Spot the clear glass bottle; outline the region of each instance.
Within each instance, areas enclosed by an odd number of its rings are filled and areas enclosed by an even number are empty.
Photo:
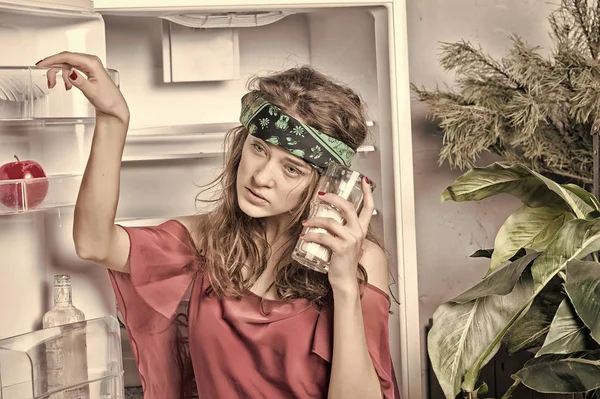
[[[68,327],[69,324],[86,320],[84,313],[72,305],[72,289],[70,275],[64,274],[54,276],[54,306],[43,317],[43,328],[63,326],[62,337],[46,342],[46,362],[48,381],[48,391],[59,389],[81,384],[83,386],[78,386],[50,395],[49,399],[89,399],[89,389],[87,385],[87,360],[86,338],[82,329],[75,330]]]

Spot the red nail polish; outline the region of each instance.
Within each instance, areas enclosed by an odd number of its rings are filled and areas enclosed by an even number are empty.
[[[370,179],[369,181],[368,177],[365,177],[365,179],[368,185],[369,183],[370,185]]]
[[[74,70],[69,76],[71,80],[76,80],[78,76],[76,72]]]
[[[302,237],[306,234],[303,233],[299,235],[301,236],[299,237]]]
[[[326,192],[320,191],[319,190],[318,195],[322,196],[326,194]]]
[[[302,220],[301,222],[302,224],[306,223],[307,220]]]

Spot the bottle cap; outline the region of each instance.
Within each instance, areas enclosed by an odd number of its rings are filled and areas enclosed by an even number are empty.
[[[70,275],[66,274],[63,274],[59,275],[55,275],[54,278],[54,285],[57,286],[70,286],[71,284],[71,280]]]

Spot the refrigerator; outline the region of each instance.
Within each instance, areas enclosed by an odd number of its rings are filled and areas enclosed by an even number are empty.
[[[152,226],[177,216],[197,213],[199,187],[211,181],[222,169],[224,132],[239,124],[240,101],[249,78],[306,63],[356,89],[367,104],[370,135],[354,159],[352,166],[376,182],[374,215],[371,223],[390,254],[390,290],[393,297],[390,318],[390,346],[402,398],[422,398],[422,352],[419,328],[411,137],[406,34],[405,1],[227,0],[24,0],[0,0],[0,165],[21,160],[33,160],[41,165],[47,177],[34,180],[47,183],[47,194],[39,204],[35,202],[36,188],[13,181],[0,181],[0,192],[19,194],[17,203],[0,204],[0,339],[15,343],[14,337],[38,337],[50,334],[42,329],[42,316],[52,305],[52,282],[54,274],[71,274],[74,305],[82,311],[101,342],[119,353],[116,375],[124,372],[125,385],[136,385],[135,366],[130,355],[125,330],[115,331],[113,321],[118,315],[106,269],[77,258],[72,238],[73,208],[89,152],[94,125],[94,111],[77,88],[67,91],[60,83],[48,90],[45,70],[34,67],[36,61],[63,50],[96,54],[122,91],[130,107],[131,121],[122,161],[120,195],[116,222],[127,226]],[[114,333],[118,333],[123,348],[114,346]],[[102,338],[100,331],[108,331],[110,338]]]

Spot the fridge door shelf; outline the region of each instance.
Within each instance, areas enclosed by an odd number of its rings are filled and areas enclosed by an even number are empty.
[[[84,171],[90,150],[95,122],[95,118],[72,118],[62,119],[56,118],[51,120],[43,119],[0,122],[0,168],[6,168],[17,160],[22,162],[34,161],[40,165],[49,180],[49,192],[41,206],[53,206],[58,203],[72,203],[76,195],[80,178]],[[0,180],[0,190],[3,196],[7,196],[11,192],[16,193],[18,180],[4,180],[8,176],[2,176]],[[32,207],[16,206],[9,210],[0,202],[0,214],[25,210]],[[11,178],[23,178],[26,176],[10,175]],[[59,188],[65,191],[59,194],[55,190]],[[12,164],[12,168],[19,167]]]
[[[6,180],[0,181],[0,215],[20,214],[26,212],[41,211],[49,209],[74,205],[81,182],[82,174],[69,174],[67,175],[51,175],[44,178],[37,178]]]
[[[82,388],[89,392],[89,398],[108,399],[124,399],[123,373],[121,343],[119,324],[116,318],[108,316],[36,331],[0,340],[0,396],[4,399],[23,399],[52,398],[52,394],[62,397],[71,389]],[[62,356],[64,370],[73,367],[85,367],[88,373],[79,373],[84,376],[88,379],[70,380],[73,376],[67,377],[65,382],[49,390],[48,385],[49,375],[47,349],[67,351],[70,344],[83,341],[87,350],[83,354],[77,353],[73,356]],[[63,376],[54,374],[59,383]]]
[[[96,115],[94,108],[78,89],[67,89],[62,75],[70,71],[57,70],[56,75],[56,84],[53,88],[48,88],[48,73],[50,69],[26,66],[21,67],[0,67],[0,121],[25,120],[31,120],[43,118],[92,118]],[[115,84],[119,85],[119,76],[117,71],[112,69],[105,69]]]
[[[183,159],[212,158],[221,158],[224,153],[224,142],[227,131],[241,125],[238,123],[224,123],[220,124],[201,124],[133,129],[128,133],[122,159],[123,163],[146,161],[153,161]],[[368,153],[376,150],[374,145],[366,144],[358,148],[358,153]],[[368,121],[368,126],[373,126],[373,122]]]

